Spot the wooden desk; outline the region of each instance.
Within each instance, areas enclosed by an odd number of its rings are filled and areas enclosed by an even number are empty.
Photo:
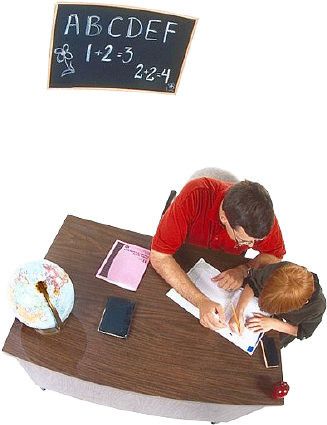
[[[116,238],[149,248],[152,237],[77,218],[68,215],[45,258],[58,264],[65,269],[73,281],[75,290],[75,302],[73,310],[62,331],[55,335],[43,336],[15,320],[2,350],[19,359],[36,384],[43,388],[51,389],[80,398],[118,408],[156,415],[178,418],[217,421],[231,420],[267,405],[282,405],[282,400],[273,400],[270,395],[273,383],[282,380],[282,368],[265,369],[260,348],[251,357],[217,334],[202,327],[194,317],[187,313],[165,295],[169,287],[149,265],[137,292],[131,292],[107,283],[94,276]],[[126,297],[137,302],[130,335],[126,341],[99,333],[97,329],[107,298],[112,295]],[[201,257],[220,269],[224,269],[242,263],[246,259],[186,245],[175,257],[186,271]]]

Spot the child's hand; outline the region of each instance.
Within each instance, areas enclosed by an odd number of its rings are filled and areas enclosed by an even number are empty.
[[[238,315],[237,313],[238,323],[235,319],[234,314],[231,318],[229,322],[229,326],[232,332],[236,333],[238,335],[242,335],[244,330],[244,317],[242,313],[239,313]]]
[[[261,314],[255,312],[254,317],[253,317],[247,320],[246,327],[251,330],[255,332],[266,332],[272,329],[274,329],[274,324],[275,326],[276,319],[269,317],[267,317]]]

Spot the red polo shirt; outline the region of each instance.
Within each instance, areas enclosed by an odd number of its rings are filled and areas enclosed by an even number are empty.
[[[239,254],[246,252],[248,248],[246,246],[236,247],[235,242],[229,237],[225,228],[221,223],[219,219],[219,207],[224,198],[226,192],[232,184],[217,180],[208,178],[201,178],[192,180],[186,184],[180,193],[169,207],[159,223],[156,233],[152,241],[152,249],[162,253],[173,254],[180,248],[183,243],[189,243],[212,249],[222,250],[228,253]],[[276,217],[273,226],[269,234],[261,241],[255,242],[253,249],[262,253],[271,254],[281,259],[285,253],[285,248],[281,232]]]

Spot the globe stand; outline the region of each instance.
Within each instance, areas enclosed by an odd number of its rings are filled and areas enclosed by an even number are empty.
[[[63,323],[62,321],[60,327],[56,327],[45,329],[40,329],[34,328],[34,330],[42,335],[52,335],[57,334],[62,330],[64,326],[67,321],[68,317]]]

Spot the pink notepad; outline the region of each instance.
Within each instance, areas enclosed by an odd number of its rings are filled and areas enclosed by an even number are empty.
[[[150,252],[149,250],[139,246],[130,244],[119,240],[116,240],[113,246],[106,257],[96,275],[99,278],[129,290],[136,291],[148,264]]]

